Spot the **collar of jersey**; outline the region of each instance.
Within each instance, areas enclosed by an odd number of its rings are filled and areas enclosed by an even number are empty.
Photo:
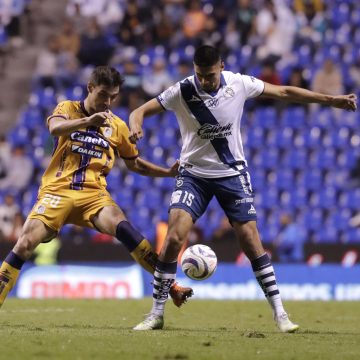
[[[80,100],[80,105],[81,109],[86,116],[90,116],[90,115],[87,111],[85,107],[84,100],[82,100],[81,102]]]
[[[196,75],[194,75],[195,83],[196,87],[198,91],[198,92],[202,92],[208,94],[213,97],[217,95],[218,92],[222,86],[226,85],[226,82],[224,77],[222,73],[221,72],[220,84],[219,88],[215,91],[211,92],[207,92],[202,89],[200,84],[199,80],[198,80]]]

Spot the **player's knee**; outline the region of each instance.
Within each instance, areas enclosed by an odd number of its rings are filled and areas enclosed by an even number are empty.
[[[181,248],[184,242],[184,239],[180,237],[180,236],[178,233],[174,232],[169,232],[169,233],[166,240],[169,247],[171,247],[173,250],[180,251]]]
[[[31,256],[37,244],[31,236],[27,234],[22,234],[18,240],[14,248],[15,253],[20,257],[25,260],[28,260]]]
[[[241,242],[252,243],[256,238],[257,233],[257,229],[255,225],[250,222],[244,222],[246,223],[241,223],[234,226]]]

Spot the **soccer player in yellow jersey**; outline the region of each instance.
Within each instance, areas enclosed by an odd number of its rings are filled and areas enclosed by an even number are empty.
[[[157,256],[149,243],[127,220],[123,212],[112,199],[106,188],[106,176],[112,169],[116,155],[120,156],[130,170],[146,176],[173,177],[177,174],[178,164],[176,163],[170,168],[160,167],[139,157],[137,148],[129,140],[129,130],[125,122],[110,111],[110,105],[118,97],[123,78],[113,67],[101,66],[94,69],[87,86],[88,94],[84,101],[64,101],[58,104],[53,113],[47,120],[47,125],[51,134],[55,137],[55,148],[49,165],[42,178],[37,201],[27,219],[17,243],[1,265],[0,272],[0,307],[15,283],[22,266],[31,256],[34,250],[40,243],[53,239],[64,224],[72,224],[94,228],[101,232],[114,236],[125,245],[135,260],[144,268],[153,274]],[[176,284],[171,292],[175,305],[180,306],[192,295],[192,288],[183,288]]]

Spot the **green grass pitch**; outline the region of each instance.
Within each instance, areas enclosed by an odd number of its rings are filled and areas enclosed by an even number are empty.
[[[282,334],[277,331],[271,317],[271,313],[265,301],[210,301],[192,300],[179,310],[169,301],[167,305],[164,331],[136,332],[131,330],[151,308],[151,298],[141,300],[30,300],[8,299],[0,311],[0,359],[119,359],[123,360],[134,359],[168,360],[173,359],[227,359],[252,359],[296,360],[300,359],[323,360],[335,359],[339,360],[360,359],[360,302],[287,302],[286,307],[292,319],[300,324],[301,330],[295,334]]]

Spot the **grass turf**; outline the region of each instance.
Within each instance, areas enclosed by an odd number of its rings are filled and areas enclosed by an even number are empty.
[[[297,360],[301,359],[322,360],[339,359],[343,360],[359,358],[360,350],[359,302],[287,302],[286,307],[293,320],[301,325],[301,330],[295,334],[282,334],[277,331],[271,317],[271,313],[265,301],[208,301],[192,300],[179,310],[169,302],[166,310],[165,329],[161,331],[143,332],[134,332],[131,328],[142,320],[144,315],[151,308],[151,300],[30,300],[8,299],[0,311],[0,359],[122,359],[151,359],[155,360],[176,359],[248,359]]]

